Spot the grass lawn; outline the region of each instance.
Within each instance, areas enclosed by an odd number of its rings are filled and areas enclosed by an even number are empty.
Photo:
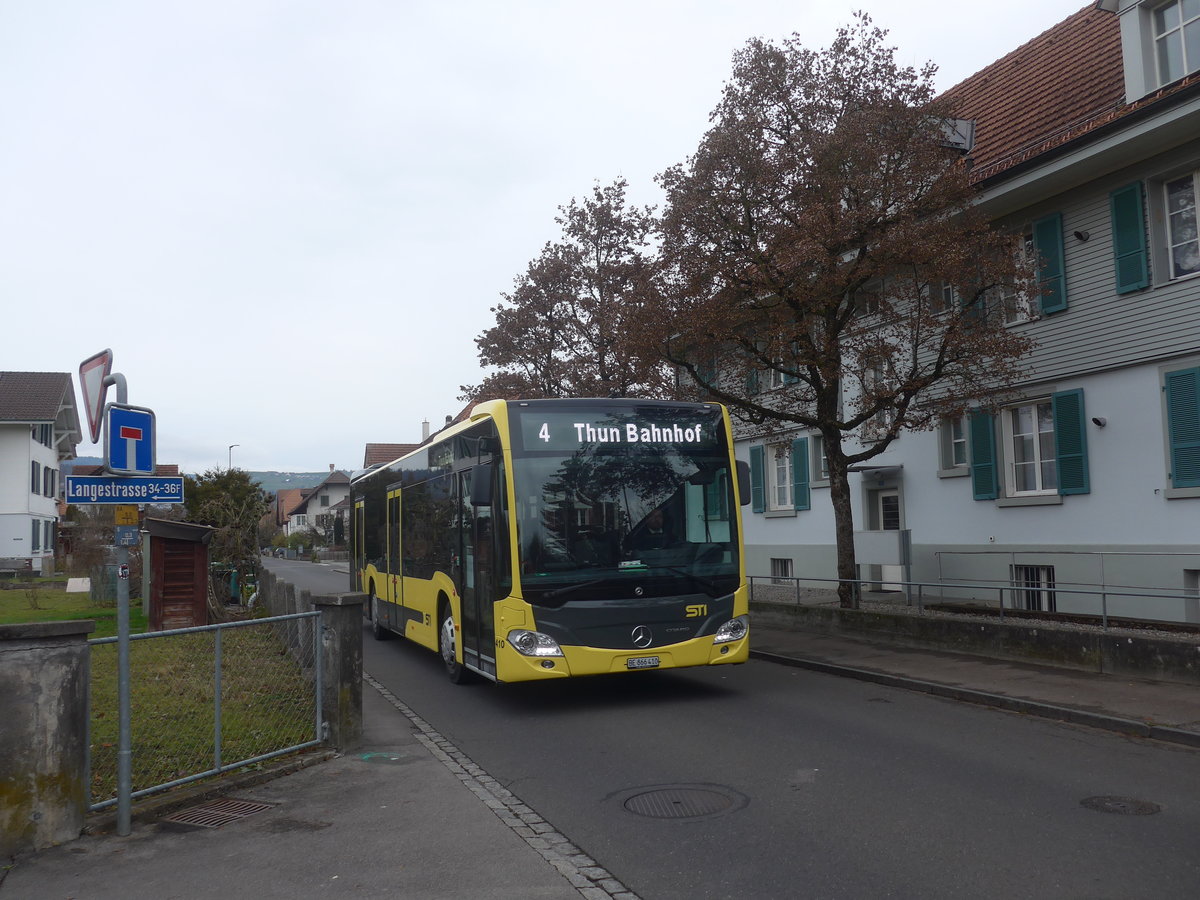
[[[107,606],[93,605],[87,592],[69,593],[61,589],[38,587],[33,591],[18,585],[9,589],[0,589],[0,624],[11,624],[88,619],[96,620],[96,629],[89,637],[102,637],[115,636],[117,632],[117,610],[115,605]],[[130,604],[130,633],[139,633],[146,630],[146,619],[142,612],[141,599],[133,599]]]
[[[207,632],[131,641],[130,647],[133,789],[139,790],[215,768],[215,633]],[[221,630],[221,764],[234,763],[313,739],[315,710],[311,663],[311,642],[300,655],[287,650],[273,624]],[[91,661],[91,794],[93,802],[115,796],[118,733],[117,652],[116,643],[93,646]],[[116,607],[92,605],[87,595],[43,588],[36,590],[37,609],[33,608],[28,591],[20,588],[0,591],[0,624],[92,619],[98,624],[92,638],[116,636]],[[130,634],[143,634],[147,627],[140,600],[131,600]]]

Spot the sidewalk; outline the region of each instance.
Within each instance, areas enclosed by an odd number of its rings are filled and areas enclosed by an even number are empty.
[[[1020,662],[933,650],[917,649],[847,637],[760,627],[752,629],[752,657],[920,691],[946,697],[1109,730],[1200,747],[1200,691],[1194,685],[1131,679]]]
[[[0,900],[78,900],[287,898],[320,896],[452,898],[473,897],[568,900],[636,897],[454,749],[419,719],[410,719],[402,702],[371,683],[364,685],[364,746],[355,752],[253,786],[224,785],[222,796],[265,804],[269,807],[216,828],[172,824],[138,806],[131,836],[101,833],[18,859],[6,876],[0,867]],[[849,638],[758,627],[753,632],[753,657],[1200,748],[1200,690],[1185,684],[1137,681],[945,652],[910,649]]]
[[[375,688],[364,684],[364,746],[357,751],[254,786],[225,791],[226,796],[270,806],[217,828],[170,824],[136,813],[131,835],[93,834],[62,846],[20,858],[6,876],[0,867],[1,900],[190,900],[255,898],[259,900],[295,900],[308,897],[431,898],[495,897],[516,900],[577,900],[597,894],[583,893],[499,816],[507,810],[492,811],[429,747],[412,723]]]

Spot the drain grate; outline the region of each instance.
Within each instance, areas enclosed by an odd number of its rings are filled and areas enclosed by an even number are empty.
[[[627,795],[622,804],[626,810],[637,815],[658,819],[690,819],[717,816],[745,806],[746,799],[735,792],[716,786],[668,786],[659,788],[642,790]]]
[[[165,818],[161,821],[209,828],[215,828],[244,817],[273,808],[272,804],[227,798],[219,798],[204,805],[181,811]]]
[[[1140,816],[1151,815],[1161,812],[1162,807],[1152,802],[1113,796],[1098,796],[1087,798],[1081,801],[1081,805],[1091,810],[1115,814]]]

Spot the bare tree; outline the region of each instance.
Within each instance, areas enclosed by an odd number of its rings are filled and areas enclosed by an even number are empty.
[[[825,444],[835,522],[841,605],[857,605],[849,467],[881,454],[903,430],[925,430],[975,404],[994,402],[1018,377],[1032,342],[1005,327],[1004,309],[1037,297],[1036,271],[1015,237],[993,229],[976,208],[968,167],[944,137],[954,111],[933,92],[931,64],[919,70],[899,66],[883,32],[862,13],[824,51],[808,51],[795,36],[779,45],[753,39],[735,55],[733,73],[695,156],[658,177],[667,197],[657,284],[661,305],[643,329],[700,393],[726,402],[748,436],[799,427],[817,430]]]
[[[464,401],[495,397],[662,396],[670,389],[669,370],[656,355],[644,355],[641,343],[632,341],[630,332],[646,299],[643,283],[647,266],[647,240],[653,223],[652,210],[626,204],[626,181],[620,178],[604,188],[597,184],[589,197],[562,207],[556,221],[563,231],[560,240],[547,244],[493,311],[497,322],[477,339],[481,364],[498,368],[479,385],[462,387]]]

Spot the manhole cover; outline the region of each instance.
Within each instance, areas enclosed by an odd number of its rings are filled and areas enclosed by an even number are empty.
[[[235,820],[272,808],[271,804],[227,798],[219,798],[204,805],[181,811],[163,819],[165,822],[211,828],[216,828]]]
[[[628,811],[637,815],[659,819],[690,819],[717,816],[739,809],[748,802],[745,797],[731,790],[717,786],[691,786],[681,785],[639,790],[627,793],[621,805]]]
[[[1084,807],[1096,811],[1124,815],[1151,815],[1161,812],[1161,806],[1151,802],[1112,796],[1099,796],[1084,799],[1081,803]]]

